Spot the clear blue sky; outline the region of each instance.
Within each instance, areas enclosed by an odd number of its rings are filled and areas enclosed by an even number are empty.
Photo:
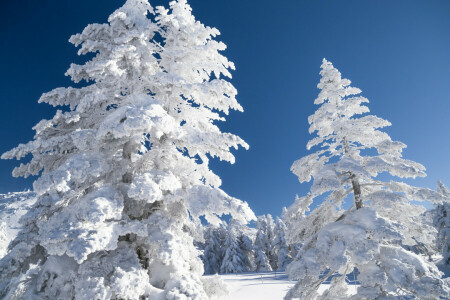
[[[232,113],[222,128],[240,135],[250,144],[250,151],[240,150],[236,152],[237,160],[236,165],[214,162],[211,167],[222,177],[224,190],[230,194],[247,201],[257,214],[270,213],[279,216],[282,206],[290,206],[296,194],[302,195],[308,191],[308,184],[301,185],[289,170],[293,161],[307,154],[305,146],[309,138],[307,118],[316,109],[312,103],[318,93],[319,69],[323,56],[331,61],[372,102],[368,105],[373,113],[390,121],[394,125],[387,130],[393,139],[400,140],[408,145],[403,157],[420,162],[427,167],[429,177],[415,181],[417,185],[434,188],[438,178],[450,186],[450,1],[379,0],[375,1],[267,0],[191,0],[190,3],[198,20],[221,31],[220,39],[228,45],[227,55],[237,66],[232,82],[239,91],[238,99],[245,109],[244,113]],[[0,87],[1,91],[0,112],[0,153],[33,138],[32,128],[40,119],[52,117],[53,110],[49,105],[36,103],[40,95],[54,88],[72,84],[64,74],[70,63],[84,61],[68,41],[71,35],[82,31],[88,23],[104,23],[109,14],[123,4],[122,0],[30,0],[26,1],[0,1]],[[17,161],[0,161],[0,193],[21,190],[31,186],[32,179],[14,179],[10,174]],[[168,1],[151,1],[152,5],[166,5]]]

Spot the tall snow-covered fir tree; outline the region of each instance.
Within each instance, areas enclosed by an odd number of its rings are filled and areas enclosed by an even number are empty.
[[[421,242],[430,243],[433,235],[432,229],[420,220],[425,208],[419,205],[412,205],[412,201],[430,201],[437,203],[443,202],[443,197],[430,189],[418,188],[394,180],[396,178],[410,178],[425,176],[424,167],[418,163],[402,158],[403,143],[391,140],[389,135],[378,129],[391,125],[388,121],[368,114],[367,99],[359,95],[362,91],[351,86],[349,80],[341,78],[340,72],[324,59],[321,69],[320,92],[314,104],[321,106],[309,117],[310,133],[316,133],[316,137],[309,141],[307,148],[317,147],[316,151],[293,163],[291,170],[302,183],[313,180],[309,195],[297,199],[284,215],[289,216],[289,239],[303,244],[294,261],[286,268],[291,278],[298,281],[284,299],[349,299],[346,275],[355,271],[359,284],[356,295],[351,299],[393,299],[399,296],[412,296],[418,299],[436,299],[449,296],[449,287],[441,278],[441,274],[435,265],[419,255],[406,250],[407,246]],[[317,293],[320,284],[332,276],[330,288],[322,294]],[[394,179],[388,182],[382,181],[376,176],[384,172],[389,173]],[[345,199],[351,195],[354,203],[349,209],[344,209],[342,205]],[[309,214],[305,214],[314,200],[323,202]]]
[[[288,245],[286,241],[285,235],[286,227],[284,223],[281,219],[277,217],[276,219],[275,226],[273,232],[274,238],[272,244],[273,244],[272,249],[272,253],[277,256],[276,263],[276,269],[281,271],[285,270],[287,265],[292,261],[291,252]]]
[[[239,246],[240,244],[240,250],[244,255],[244,265],[247,272],[253,271],[255,270],[254,259],[254,255],[253,242],[251,238],[244,232],[241,232],[238,236]]]
[[[264,216],[258,216],[256,226],[257,224],[257,232],[255,237],[254,246],[254,262],[256,271],[273,271],[272,265],[270,260],[271,256],[272,245],[272,241],[268,236],[272,237],[271,220],[273,224],[272,218],[269,218],[263,215]]]
[[[275,223],[271,214],[267,214],[266,219],[267,225],[266,229],[266,233],[268,241],[268,247],[266,251],[272,270],[277,270],[277,262],[278,258],[276,250],[274,245],[275,237]]]
[[[13,176],[41,175],[33,184],[38,199],[32,210],[23,218],[23,230],[10,246],[10,252],[0,262],[0,299],[208,299],[201,278],[203,267],[193,244],[193,227],[202,215],[212,224],[218,224],[220,214],[231,214],[235,219],[245,223],[255,217],[247,204],[228,195],[220,189],[221,179],[208,168],[209,157],[215,157],[233,163],[234,159],[229,147],[248,146],[244,141],[233,134],[221,132],[216,123],[232,110],[243,110],[236,100],[236,89],[226,79],[235,66],[219,53],[227,47],[214,39],[220,32],[196,21],[186,0],[172,1],[169,10],[159,6],[155,12],[147,0],[129,0],[109,17],[108,23],[88,25],[82,32],[71,37],[69,41],[80,48],[78,54],[94,53],[95,57],[81,65],[72,64],[66,74],[76,83],[85,80],[86,86],[79,88],[58,88],[41,96],[39,102],[61,107],[52,119],[39,122],[34,128],[36,132],[34,140],[3,154],[3,159],[22,158],[31,153],[31,160],[15,169]]]
[[[250,261],[248,253],[252,251],[251,245],[251,241],[244,233],[240,225],[233,221],[228,225],[228,228],[225,240],[223,244],[223,250],[224,256],[220,268],[220,273],[224,274],[229,273],[237,273],[248,272],[252,270],[252,262]]]
[[[207,226],[204,231],[204,244],[202,258],[204,265],[204,270],[205,274],[215,274],[219,273],[223,258],[223,244],[227,234],[226,228],[222,227]]]

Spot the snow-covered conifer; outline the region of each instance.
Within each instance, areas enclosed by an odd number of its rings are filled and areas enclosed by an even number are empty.
[[[299,281],[288,293],[284,299],[340,299],[346,297],[347,285],[344,277],[356,269],[359,274],[357,278],[359,285],[355,299],[390,299],[399,296],[411,296],[421,299],[438,299],[449,295],[449,287],[441,278],[441,274],[435,265],[424,258],[406,250],[404,246],[423,242],[428,243],[432,237],[432,230],[420,221],[425,208],[419,205],[413,205],[411,201],[430,201],[438,203],[443,201],[443,197],[430,189],[418,188],[393,180],[386,182],[379,180],[377,175],[384,172],[398,178],[412,178],[425,175],[425,168],[418,163],[402,158],[403,143],[391,140],[390,136],[378,129],[390,125],[388,121],[368,114],[367,99],[359,95],[362,91],[350,86],[350,80],[341,78],[340,72],[324,59],[321,72],[321,80],[317,87],[321,90],[315,102],[319,107],[315,113],[309,117],[310,133],[317,133],[316,137],[309,141],[307,149],[318,146],[317,151],[294,162],[291,169],[301,182],[313,180],[309,195],[297,199],[285,214],[290,217],[289,238],[294,241],[301,242],[302,246],[294,261],[287,268],[290,277]],[[334,274],[329,290],[320,295],[316,292],[321,283]],[[341,206],[348,195],[352,195],[354,205],[346,210]],[[312,201],[323,201],[318,207],[306,215]]]
[[[224,255],[220,269],[220,273],[240,273],[249,271],[246,264],[246,257],[240,246],[240,242],[238,237],[233,230],[228,230],[223,248],[224,250]]]
[[[196,21],[186,0],[172,1],[168,10],[158,6],[155,13],[147,0],[129,0],[109,17],[108,23],[88,25],[82,32],[71,37],[70,42],[80,47],[79,54],[95,53],[95,57],[81,65],[72,64],[66,74],[76,83],[85,80],[86,86],[79,88],[58,88],[42,95],[38,101],[61,107],[52,119],[39,122],[34,128],[36,132],[34,140],[3,154],[2,158],[22,158],[31,153],[31,160],[15,169],[13,176],[41,175],[33,184],[38,199],[33,208],[23,219],[24,229],[12,243],[11,251],[0,262],[0,299],[142,299],[208,299],[202,283],[203,268],[191,234],[200,215],[213,224],[221,223],[218,216],[226,213],[245,223],[255,217],[246,203],[229,196],[220,189],[221,179],[208,168],[210,156],[233,163],[234,159],[229,147],[248,146],[243,140],[233,134],[221,132],[217,125],[230,110],[243,110],[235,99],[236,89],[223,77],[230,77],[229,70],[235,67],[220,53],[226,46],[214,40],[219,32]]]
[[[266,249],[266,253],[270,263],[272,270],[277,270],[277,259],[278,261],[277,251],[274,246],[275,234],[274,229],[275,231],[275,223],[272,216],[269,214],[267,214],[266,219],[267,225],[266,230],[266,234],[268,242],[268,248]]]
[[[229,222],[228,228],[228,232],[233,232],[236,236],[239,247],[237,250],[241,259],[242,263],[242,267],[239,267],[245,272],[254,271],[254,257],[253,242],[251,237],[252,235],[252,230],[246,225],[241,223],[234,219]],[[224,247],[224,251],[226,251],[226,247]]]
[[[226,228],[220,227],[209,226],[205,229],[204,240],[205,238],[202,259],[204,264],[204,268],[205,274],[215,274],[219,273],[223,258],[223,251],[222,246],[224,242],[226,235]]]
[[[240,232],[242,233],[238,236],[240,248],[244,255],[244,264],[246,267],[247,271],[254,271],[255,268],[254,263],[254,254],[253,243],[251,239],[248,235],[243,232]]]
[[[277,257],[277,270],[285,270],[287,265],[292,261],[292,259],[289,247],[286,241],[285,236],[286,227],[284,223],[281,219],[277,217],[276,220],[274,230],[274,237],[272,251]]]
[[[253,264],[253,244],[251,239],[248,235],[249,228],[248,227],[233,220],[231,220],[227,227],[223,226],[218,227],[208,226],[205,231],[205,242],[204,242],[202,259],[204,263],[205,274],[228,273],[236,273],[252,271],[254,269]]]
[[[265,252],[260,248],[255,245],[254,250],[254,257],[255,271],[259,272],[272,271],[272,268]]]
[[[254,260],[256,271],[271,271],[272,267],[269,259],[272,246],[271,240],[269,240],[268,233],[270,225],[267,217],[263,215],[257,218],[257,231],[254,244],[254,252],[255,258]]]

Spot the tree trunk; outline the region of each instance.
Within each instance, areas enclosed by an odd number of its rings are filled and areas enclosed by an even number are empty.
[[[351,181],[352,183],[353,190],[354,196],[354,202],[357,210],[358,209],[362,208],[363,205],[361,197],[361,188],[359,182],[357,178],[353,177]]]
[[[354,201],[356,209],[359,209],[363,207],[363,205],[361,197],[361,189],[360,184],[358,180],[354,174],[351,174],[351,180],[353,189],[354,197]],[[345,156],[349,153],[350,148],[347,140],[346,137],[343,137],[343,150]]]

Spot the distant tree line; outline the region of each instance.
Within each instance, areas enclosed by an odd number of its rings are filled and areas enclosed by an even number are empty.
[[[201,257],[204,264],[205,274],[214,274],[237,273],[259,271],[285,270],[286,266],[290,263],[295,252],[296,247],[287,243],[285,236],[286,226],[283,220],[277,217],[275,222],[270,214],[257,217],[256,228],[251,228],[245,225],[240,224],[233,220],[228,223],[218,227],[210,226],[205,227],[204,232],[204,241],[197,244],[202,251]]]

